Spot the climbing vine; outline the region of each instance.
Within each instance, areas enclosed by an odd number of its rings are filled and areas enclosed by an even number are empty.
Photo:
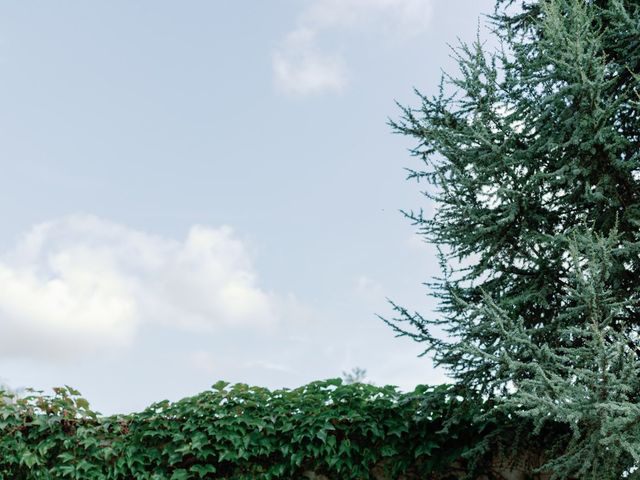
[[[419,386],[411,393],[402,393],[392,386],[381,387],[358,383],[349,385],[336,379],[314,382],[296,389],[269,390],[264,388],[218,382],[210,390],[176,402],[162,401],[153,404],[141,412],[128,415],[103,416],[93,411],[79,392],[69,387],[54,389],[53,396],[32,390],[20,396],[7,392],[0,392],[0,476],[7,479],[148,479],[152,480],[221,479],[286,479],[309,478],[352,479],[383,478],[437,478],[431,475],[471,464],[464,456],[496,427],[489,421],[477,421],[483,414],[483,403],[460,397],[453,386]]]

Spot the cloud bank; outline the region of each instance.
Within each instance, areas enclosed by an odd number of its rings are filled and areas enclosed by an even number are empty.
[[[337,53],[326,53],[319,46],[319,38],[331,31],[339,31],[380,32],[386,35],[409,37],[422,33],[427,27],[432,14],[432,0],[312,0],[299,17],[296,27],[285,36],[273,53],[272,62],[275,82],[278,88],[284,92],[295,95],[306,95],[327,92],[335,92],[343,90],[347,85],[349,77],[346,61]]]
[[[148,323],[195,331],[209,332],[221,328],[268,326],[276,322],[277,299],[259,287],[256,273],[246,246],[229,227],[193,226],[182,241],[149,234],[92,216],[71,216],[34,226],[12,250],[0,256],[0,356],[21,355],[71,357],[84,352],[131,345],[139,328]]]

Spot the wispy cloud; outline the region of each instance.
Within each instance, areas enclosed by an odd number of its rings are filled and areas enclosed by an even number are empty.
[[[246,246],[229,227],[193,226],[182,241],[149,234],[91,216],[72,216],[34,226],[12,250],[0,256],[0,355],[72,356],[85,351],[131,345],[140,324],[152,323],[199,331],[212,331],[223,328],[267,326],[276,322],[279,299],[259,287],[257,276]]]
[[[288,34],[280,47],[273,53],[272,64],[277,85],[284,91],[292,94],[305,95],[328,91],[341,91],[347,84],[346,66],[341,56],[334,54],[327,54],[320,51],[315,44],[316,31],[308,29],[298,29]]]
[[[347,84],[349,76],[346,61],[337,53],[327,53],[320,47],[321,37],[329,31],[341,31],[380,32],[386,35],[409,37],[422,33],[427,27],[432,11],[432,0],[312,0],[298,18],[297,25],[285,37],[273,53],[272,63],[276,85],[286,93],[304,95],[343,90]]]

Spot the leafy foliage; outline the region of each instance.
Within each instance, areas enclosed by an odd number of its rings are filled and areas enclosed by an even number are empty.
[[[451,386],[419,387],[412,393],[401,393],[393,387],[377,387],[360,383],[348,385],[336,379],[312,383],[294,390],[274,390],[219,382],[210,390],[174,403],[166,401],[155,403],[142,412],[124,416],[103,417],[91,410],[87,401],[70,387],[56,389],[53,397],[33,391],[21,398],[6,391],[0,409],[0,478],[23,479],[147,479],[151,480],[212,479],[266,479],[329,478],[352,479],[383,478],[422,478],[434,472],[450,469],[470,445],[474,445],[491,425],[474,421],[482,409],[482,403],[462,399]]]
[[[617,231],[613,230],[607,237],[598,236],[588,231],[571,242],[573,280],[566,291],[566,303],[572,305],[562,315],[584,317],[584,325],[570,325],[561,330],[559,343],[538,345],[532,341],[521,320],[515,321],[488,297],[483,307],[494,320],[496,329],[501,330],[502,352],[500,358],[491,359],[513,374],[512,393],[502,400],[502,409],[514,412],[533,421],[536,429],[541,429],[546,422],[563,423],[571,428],[554,440],[563,446],[547,466],[554,473],[553,478],[570,477],[615,480],[626,472],[628,478],[638,478],[640,461],[640,405],[637,398],[640,387],[640,363],[638,357],[640,338],[626,335],[615,322],[620,310],[629,307],[629,301],[618,301],[613,295],[608,281],[611,274],[612,255],[618,242]],[[522,363],[513,352],[526,351],[531,361]]]
[[[609,283],[616,299],[638,299],[637,280],[640,274],[640,121],[637,111],[640,88],[640,48],[630,51],[628,42],[640,43],[640,4],[636,1],[544,0],[525,4],[524,14],[494,17],[502,48],[493,54],[485,52],[480,41],[457,50],[460,76],[446,78],[439,95],[432,98],[419,94],[422,105],[419,109],[403,108],[404,118],[392,126],[400,133],[416,137],[418,144],[413,153],[424,161],[426,169],[410,171],[410,178],[427,181],[433,187],[424,193],[437,205],[431,219],[418,212],[405,212],[423,235],[442,249],[443,277],[431,284],[440,303],[440,316],[432,319],[396,306],[399,318],[389,322],[397,332],[424,343],[437,362],[449,368],[456,379],[487,394],[493,394],[493,380],[500,379],[500,370],[459,348],[467,343],[495,353],[501,348],[490,319],[468,306],[482,303],[486,292],[514,318],[521,318],[535,343],[553,342],[567,322],[578,323],[582,320],[564,315],[564,290],[570,279],[569,246],[572,235],[586,224],[597,233],[607,234],[617,223],[619,249],[612,259]],[[616,321],[634,331],[640,327],[638,305],[620,312]],[[433,334],[433,327],[446,329],[452,343]],[[447,85],[456,88],[452,95],[444,93]]]
[[[393,304],[397,317],[386,322],[399,334],[423,343],[438,364],[447,367],[458,384],[496,403],[487,414],[520,415],[541,427],[548,421],[559,422],[567,428],[546,451],[555,478],[613,479],[640,474],[640,384],[637,379],[640,368],[640,144],[640,3],[636,0],[499,0],[492,20],[500,48],[488,53],[479,40],[456,50],[460,74],[444,77],[438,96],[419,94],[420,108],[403,108],[403,118],[391,124],[398,133],[414,137],[418,144],[412,153],[423,161],[425,168],[410,171],[409,178],[429,183],[425,195],[435,203],[435,213],[428,217],[421,211],[404,212],[425,238],[439,247],[443,275],[430,284],[439,303],[439,316],[427,317]]]

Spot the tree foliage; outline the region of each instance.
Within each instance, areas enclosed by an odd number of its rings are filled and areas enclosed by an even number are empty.
[[[515,319],[499,307],[487,296],[482,308],[500,333],[503,346],[499,356],[490,355],[490,361],[503,366],[512,375],[511,392],[502,398],[499,407],[503,412],[514,412],[532,421],[536,432],[548,423],[568,425],[568,430],[562,434],[559,429],[549,451],[556,449],[545,469],[555,472],[553,478],[580,478],[615,480],[633,472],[640,463],[640,405],[636,399],[640,388],[640,338],[619,329],[616,320],[629,303],[615,299],[610,284],[612,255],[619,241],[615,228],[607,237],[596,235],[589,231],[574,238],[571,244],[572,277],[565,293],[564,301],[569,307],[559,314],[559,342],[541,344],[534,342],[521,319]],[[575,316],[584,320],[582,324],[575,324]],[[523,351],[529,360],[522,363]],[[479,349],[477,355],[488,355]],[[631,476],[636,479],[640,471]]]
[[[551,462],[559,478],[618,478],[639,464],[638,362],[640,253],[640,5],[637,0],[543,0],[519,3],[514,0],[498,0],[492,23],[500,48],[488,53],[479,40],[455,50],[460,74],[444,78],[437,96],[419,94],[420,108],[403,107],[402,119],[392,124],[396,131],[418,140],[413,154],[422,160],[425,168],[410,171],[410,178],[430,184],[425,193],[437,208],[429,218],[420,211],[405,212],[425,238],[439,246],[443,275],[430,283],[440,308],[432,318],[394,304],[396,318],[388,321],[398,334],[425,343],[426,350],[462,385],[536,421],[559,420],[570,427],[572,434],[561,439]]]

